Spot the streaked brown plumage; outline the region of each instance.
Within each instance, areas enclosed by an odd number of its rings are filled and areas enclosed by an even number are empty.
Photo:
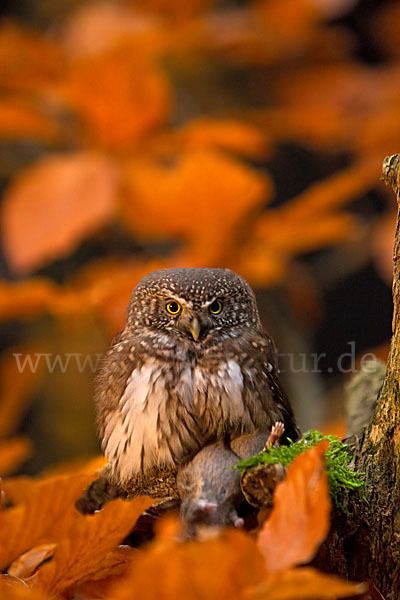
[[[146,473],[155,468],[177,467],[189,461],[202,447],[219,440],[231,440],[260,429],[269,429],[275,421],[284,421],[286,438],[296,439],[298,434],[291,407],[279,383],[274,342],[261,326],[253,291],[243,279],[227,269],[171,269],[148,274],[134,289],[129,307],[126,326],[116,337],[104,359],[96,384],[96,402],[99,432],[104,452],[109,459],[115,480],[123,483],[139,473]]]

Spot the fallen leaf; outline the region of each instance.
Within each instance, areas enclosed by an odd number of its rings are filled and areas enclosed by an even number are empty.
[[[35,590],[30,589],[28,585],[21,579],[10,575],[0,575],[0,592],[1,600],[50,600],[45,594]],[[54,597],[51,600],[57,600]]]
[[[362,593],[365,588],[365,584],[354,584],[335,576],[321,573],[312,568],[299,568],[297,569],[290,569],[279,573],[269,574],[265,581],[253,589],[248,591],[245,596],[245,600],[331,600],[337,598],[349,598]]]
[[[101,562],[105,560],[105,556],[113,550],[132,529],[136,521],[142,513],[156,501],[146,497],[139,497],[127,502],[117,500],[107,505],[99,512],[93,515],[83,517],[79,515],[71,527],[68,536],[61,540],[56,549],[52,560],[39,569],[36,584],[42,589],[53,594],[60,592],[82,578],[88,578],[90,574],[95,574],[98,568],[102,569]]]
[[[79,515],[73,504],[81,494],[83,490],[93,478],[93,474],[78,474],[61,477],[55,477],[34,486],[27,502],[0,512],[0,568],[4,568],[22,553],[43,542],[56,541],[62,538],[70,529],[72,524]]]
[[[2,486],[8,500],[13,506],[26,503],[30,497],[34,488],[40,484],[40,479],[26,476],[17,476],[15,477],[7,478],[2,480]]]
[[[243,591],[247,586],[260,582],[264,574],[263,560],[254,540],[242,532],[226,530],[221,536],[203,541],[193,541],[182,543],[173,538],[162,536],[134,561],[130,573],[113,587],[108,595],[109,600],[130,600],[134,597],[149,600],[184,598],[186,600],[216,600],[225,597],[231,600],[240,600],[243,596]]]
[[[85,238],[107,222],[113,216],[118,179],[113,163],[105,157],[83,152],[69,155],[45,157],[41,159],[18,176],[6,192],[1,215],[3,231],[3,246],[9,262],[13,269],[19,273],[26,273],[46,263],[69,253]]]
[[[48,543],[39,545],[20,555],[17,559],[13,561],[8,569],[8,574],[17,577],[25,579],[31,576],[42,563],[53,555],[57,544],[55,543]]]
[[[80,585],[85,582],[90,581],[101,581],[106,579],[109,577],[114,577],[124,575],[132,564],[132,562],[138,558],[139,550],[131,547],[121,545],[107,554],[95,565],[94,569],[88,571],[77,581],[77,585]]]
[[[286,479],[276,487],[274,498],[274,505],[270,516],[264,525],[258,537],[258,545],[265,557],[267,568],[269,572],[281,571],[302,563],[306,563],[312,559],[321,543],[325,538],[328,532],[331,506],[324,460],[324,454],[327,448],[327,442],[321,442],[316,446],[298,456],[288,468]]]

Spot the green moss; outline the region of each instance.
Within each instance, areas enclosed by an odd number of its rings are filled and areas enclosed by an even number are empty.
[[[247,460],[239,461],[238,467],[242,472],[247,469],[254,466],[265,463],[274,464],[279,463],[287,467],[297,456],[324,440],[328,441],[329,445],[325,455],[326,459],[327,472],[330,490],[332,497],[337,505],[341,507],[340,496],[344,489],[352,490],[365,488],[364,473],[357,473],[351,470],[348,466],[352,459],[352,455],[347,444],[341,441],[338,437],[331,435],[324,436],[320,431],[310,430],[299,440],[288,445],[279,447],[273,447],[254,456]]]

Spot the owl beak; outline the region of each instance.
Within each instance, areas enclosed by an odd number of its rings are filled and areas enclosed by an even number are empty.
[[[199,320],[195,317],[194,317],[190,324],[189,330],[194,340],[197,341],[199,337],[201,330],[201,326]]]

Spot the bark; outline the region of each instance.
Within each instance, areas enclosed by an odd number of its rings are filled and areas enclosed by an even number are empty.
[[[336,509],[333,514],[331,531],[315,562],[320,568],[341,574],[353,580],[371,579],[387,600],[397,600],[400,596],[400,396],[399,391],[400,369],[400,219],[398,214],[394,252],[393,304],[394,308],[392,327],[393,334],[385,379],[379,395],[372,421],[356,441],[354,450],[355,470],[365,473],[366,482],[365,499],[361,498],[359,494],[349,494],[346,500],[346,506],[351,513],[349,516]],[[382,178],[384,182],[392,187],[400,205],[400,155],[393,155],[384,160]]]

